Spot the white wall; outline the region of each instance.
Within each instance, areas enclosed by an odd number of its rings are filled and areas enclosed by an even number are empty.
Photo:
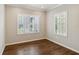
[[[79,5],[63,5],[61,6],[56,8],[48,12],[47,15],[48,16],[47,19],[47,27],[48,39],[52,41],[54,41],[60,43],[64,46],[68,47],[74,50],[79,52]],[[61,12],[63,11],[67,11],[68,15],[67,20],[67,27],[68,25],[67,29],[68,33],[67,32],[67,37],[62,36],[58,35],[55,35],[54,30],[54,17],[52,16],[56,13]]]
[[[5,47],[5,35],[4,32],[5,34],[4,24],[5,26],[4,21],[5,23],[4,16],[4,5],[1,5],[0,3],[0,56],[2,54]]]
[[[46,38],[46,23],[45,19],[46,17],[44,12],[41,12],[28,9],[21,8],[9,6],[6,6],[5,10],[6,8],[6,45],[12,44],[25,42],[30,41],[42,39]],[[18,35],[16,30],[17,28],[17,20],[18,14],[23,14],[32,15],[36,15],[40,16],[40,32],[39,33],[35,33],[29,34],[31,33],[27,34],[22,34]]]

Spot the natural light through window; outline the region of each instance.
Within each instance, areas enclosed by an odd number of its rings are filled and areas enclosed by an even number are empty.
[[[54,26],[55,29],[55,34],[60,35],[67,36],[67,12],[60,12],[62,13],[58,13],[54,15],[55,25],[54,23],[55,27]]]
[[[39,16],[35,16],[27,15],[19,15],[17,21],[17,34],[21,34],[30,33],[38,33],[39,31]]]

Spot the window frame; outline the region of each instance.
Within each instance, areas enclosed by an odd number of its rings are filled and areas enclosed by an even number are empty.
[[[17,20],[17,24],[16,33],[19,34],[30,34],[39,33],[40,31],[40,16],[38,15],[30,15],[22,14],[18,14]],[[19,16],[23,16],[30,17],[37,17],[38,19],[38,24],[39,22],[38,27],[38,32],[28,32],[24,31],[23,33],[19,33],[18,31],[19,21]],[[26,30],[26,28],[23,29]],[[25,25],[24,24],[24,26],[25,26]]]
[[[60,36],[67,36],[67,26],[69,26],[67,25],[67,18],[68,17],[67,14],[68,14],[67,11],[63,11],[64,12],[56,13],[56,14],[54,14],[54,33],[55,33],[55,35],[60,35]],[[57,20],[55,18],[61,16],[61,15],[64,15],[64,22],[63,23],[64,23],[64,27],[66,27],[64,28],[65,29],[65,32],[64,33],[58,33],[56,32],[56,26],[55,25],[57,25],[55,21]],[[60,21],[60,20],[59,20]],[[64,22],[65,22],[65,23]],[[60,26],[60,25],[59,25]]]

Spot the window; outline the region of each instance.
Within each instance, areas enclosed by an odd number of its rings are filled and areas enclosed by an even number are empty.
[[[32,33],[38,33],[39,31],[39,16],[32,16],[24,15],[20,15],[18,16],[17,27],[17,34]]]
[[[60,12],[62,13],[55,14],[54,17],[55,25],[54,23],[55,27],[55,32],[58,36],[59,35],[67,36],[67,12]]]

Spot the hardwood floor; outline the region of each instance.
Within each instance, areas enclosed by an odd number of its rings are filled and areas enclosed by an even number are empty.
[[[6,46],[5,51],[4,49],[3,55],[79,55],[79,54],[75,52],[63,47],[59,45],[49,41],[50,40],[42,39],[44,40],[33,41],[31,42],[18,44]]]

